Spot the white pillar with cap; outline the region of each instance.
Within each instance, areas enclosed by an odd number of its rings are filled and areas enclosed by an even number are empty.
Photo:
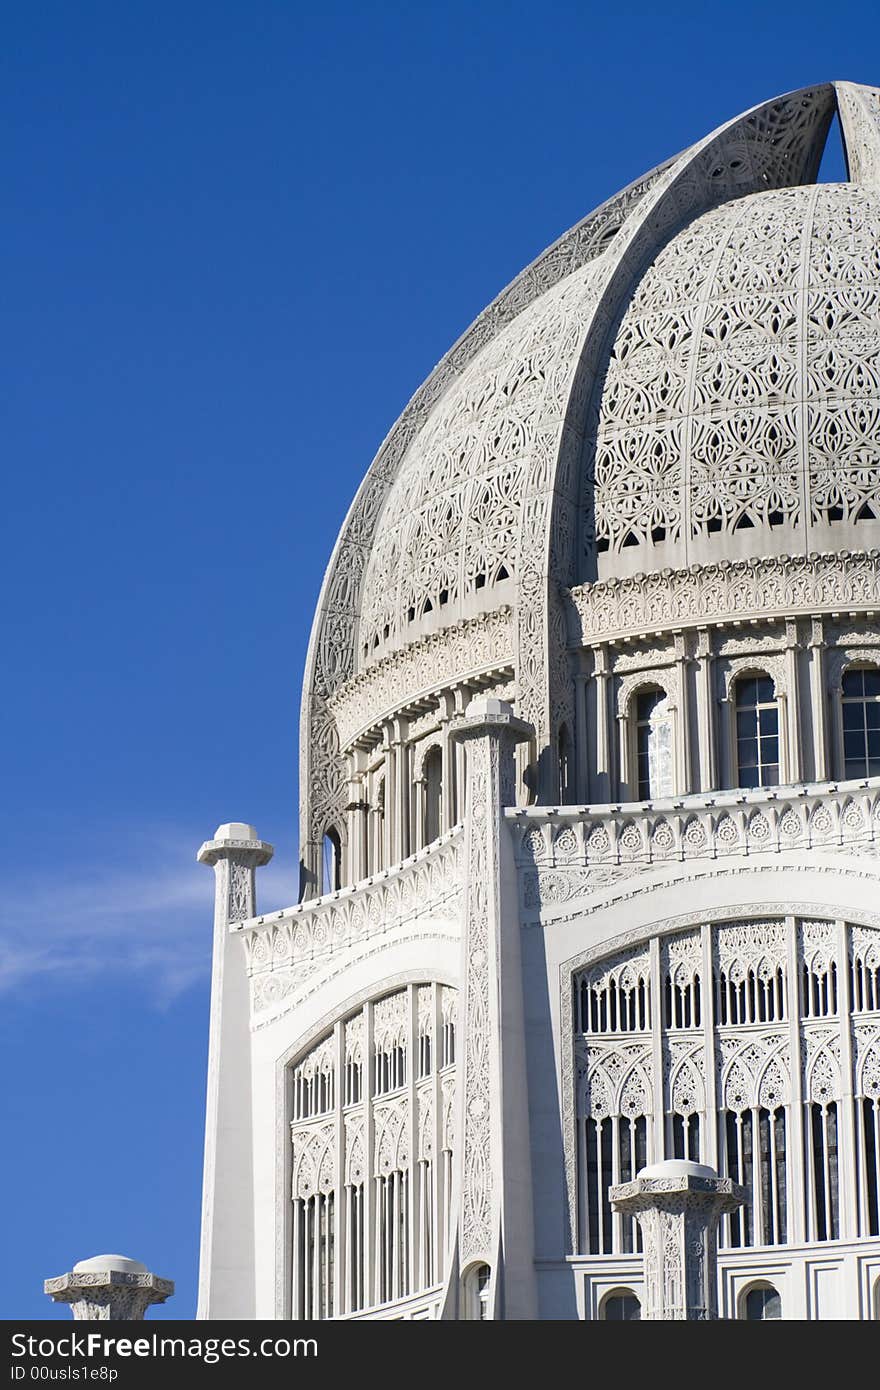
[[[163,1302],[174,1294],[174,1282],[149,1272],[143,1263],[120,1255],[108,1254],[93,1257],[77,1262],[71,1272],[44,1281],[44,1292],[55,1301],[69,1304],[75,1320],[143,1320],[148,1306]]]
[[[254,827],[243,823],[221,824],[213,839],[200,847],[198,861],[215,867],[215,901],[205,1145],[198,1312],[198,1319],[251,1318],[255,1317],[251,1094],[250,1005],[243,946],[230,935],[229,924],[255,916],[255,870],[271,860],[274,847],[260,840]]]
[[[609,1188],[609,1198],[615,1210],[638,1220],[643,1239],[645,1299],[641,1316],[647,1320],[712,1320],[717,1319],[717,1228],[721,1213],[733,1211],[746,1200],[745,1189],[729,1178],[721,1178],[712,1167],[691,1161],[675,1159],[656,1163],[641,1170],[633,1181]]]

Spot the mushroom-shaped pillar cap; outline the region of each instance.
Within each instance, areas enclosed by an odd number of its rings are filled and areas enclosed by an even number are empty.
[[[637,1179],[661,1179],[666,1178],[693,1177],[707,1179],[717,1179],[719,1175],[716,1170],[709,1166],[694,1161],[682,1159],[670,1159],[649,1165],[637,1173]]]
[[[514,712],[512,706],[505,701],[492,697],[478,697],[471,700],[465,712],[468,719],[476,718],[513,716]]]
[[[254,826],[242,822],[231,822],[220,825],[216,830],[214,839],[203,844],[197,854],[198,861],[212,866],[221,859],[233,857],[243,851],[250,857],[247,861],[255,865],[264,865],[272,859],[274,852],[273,846],[260,840]]]
[[[255,827],[244,823],[233,822],[220,825],[217,829],[214,837],[215,841],[228,840],[238,841],[247,840],[257,841],[258,837]]]
[[[107,1273],[112,1272],[136,1274],[147,1273],[147,1266],[141,1262],[116,1254],[104,1254],[78,1261],[73,1267],[73,1273]]]

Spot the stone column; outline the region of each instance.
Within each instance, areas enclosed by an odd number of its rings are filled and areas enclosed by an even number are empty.
[[[532,727],[514,717],[511,706],[496,698],[476,698],[452,733],[466,747],[465,864],[465,903],[459,1002],[460,1061],[459,1065],[457,1145],[454,1191],[459,1272],[463,1275],[477,1263],[486,1263],[492,1271],[489,1300],[490,1317],[535,1318],[531,1207],[532,1199],[523,1036],[523,1009],[516,871],[503,808],[514,804],[514,746],[532,737]]]
[[[809,642],[810,669],[811,709],[813,732],[813,781],[831,780],[832,775],[829,756],[829,732],[828,703],[829,693],[827,689],[824,621],[821,617],[813,617],[811,623],[811,634]]]
[[[596,783],[592,800],[611,802],[614,798],[613,775],[613,755],[608,690],[610,675],[607,646],[603,645],[594,649],[594,671],[596,710],[596,742],[595,767]]]
[[[674,637],[677,698],[677,718],[673,715],[673,731],[674,783],[677,795],[687,795],[693,791],[693,763],[691,751],[691,721],[689,679],[689,643],[686,633],[675,633]]]
[[[787,709],[789,726],[788,731],[788,770],[787,781],[798,782],[803,780],[803,758],[802,754],[803,736],[801,714],[800,667],[799,653],[801,648],[797,620],[786,620],[785,672],[788,689]]]
[[[214,839],[202,845],[197,860],[215,868],[215,899],[201,1239],[198,1319],[253,1318],[254,1310],[253,1195],[251,1114],[250,1003],[243,946],[230,935],[228,924],[255,916],[255,869],[271,860],[274,847],[259,840],[255,828],[238,822],[219,826]]]
[[[166,1301],[174,1292],[174,1282],[149,1273],[143,1263],[117,1255],[103,1255],[77,1262],[70,1273],[44,1281],[44,1291],[55,1302],[69,1303],[74,1320],[143,1320],[149,1305]]]
[[[341,877],[342,886],[356,883],[367,877],[367,820],[369,808],[364,795],[364,784],[363,773],[356,773],[348,780],[346,805],[347,825],[347,863]]]
[[[590,800],[589,788],[590,760],[588,743],[587,692],[590,675],[583,667],[585,653],[579,653],[580,667],[575,674],[575,800],[577,804],[586,805]]]
[[[609,1188],[609,1200],[616,1211],[639,1220],[643,1241],[645,1292],[642,1315],[644,1320],[710,1320],[717,1319],[717,1229],[720,1216],[746,1202],[746,1190],[729,1178],[720,1178],[713,1168],[687,1160],[666,1160],[643,1169],[634,1181]]]
[[[712,637],[709,629],[699,629],[697,643],[697,708],[699,767],[699,789],[703,792],[714,790],[719,786],[718,771],[718,756],[716,726],[716,705],[713,680],[713,658]]]

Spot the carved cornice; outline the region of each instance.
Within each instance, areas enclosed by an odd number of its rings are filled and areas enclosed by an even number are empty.
[[[406,647],[344,683],[330,699],[329,706],[337,722],[341,747],[345,747],[381,720],[416,700],[425,698],[458,682],[511,664],[513,657],[512,617],[510,606],[504,606],[493,612],[457,623]]]
[[[864,611],[880,608],[880,550],[766,558],[636,575],[630,578],[577,586],[570,590],[569,637],[574,647],[662,630],[705,625],[708,620],[715,622],[805,614]]]

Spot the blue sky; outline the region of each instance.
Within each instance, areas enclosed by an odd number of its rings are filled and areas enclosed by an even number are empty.
[[[3,210],[3,362],[5,713],[0,1029],[3,1037],[5,1257],[0,1266],[0,1318],[69,1316],[43,1298],[41,1280],[96,1252],[122,1251],[178,1282],[166,1316],[191,1317],[195,1307],[212,899],[212,876],[194,862],[197,846],[224,820],[250,820],[278,852],[259,880],[263,908],[295,900],[296,754],[299,690],[313,605],[338,525],[382,437],[429,369],[490,298],[550,241],[619,187],[756,101],[832,77],[880,84],[880,12],[875,3],[708,6],[574,3],[223,3],[16,3],[1,6],[0,111]],[[824,173],[840,176],[836,150]]]

